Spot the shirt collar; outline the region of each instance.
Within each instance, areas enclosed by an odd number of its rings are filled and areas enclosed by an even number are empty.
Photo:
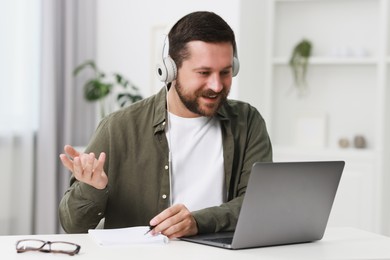
[[[156,95],[155,98],[155,109],[153,117],[153,126],[157,129],[154,131],[160,131],[164,130],[167,113],[166,104],[166,90],[164,86]]]

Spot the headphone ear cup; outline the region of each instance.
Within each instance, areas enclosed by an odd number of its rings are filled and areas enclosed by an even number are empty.
[[[177,75],[177,68],[175,63],[172,58],[168,56],[169,57],[164,58],[163,61],[157,64],[157,75],[160,81],[168,83],[171,82],[176,79]]]
[[[158,63],[157,62],[156,68],[157,76],[160,81],[165,82],[166,80],[167,75],[167,71],[165,66],[162,61]]]
[[[166,82],[169,82],[167,83],[174,81],[177,77],[177,67],[174,60],[169,56],[165,58],[164,61],[166,67],[167,73],[167,78]]]
[[[234,77],[238,74],[240,66],[238,58],[234,56],[233,59],[233,64],[232,68],[233,66],[232,70],[233,76]]]

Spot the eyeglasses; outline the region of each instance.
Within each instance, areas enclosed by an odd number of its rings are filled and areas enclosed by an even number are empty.
[[[21,253],[29,251],[36,251],[48,253],[60,253],[67,254],[72,256],[79,253],[81,246],[73,243],[61,241],[46,241],[34,239],[23,239],[25,240],[21,240],[17,241],[16,245],[16,249],[17,253]]]

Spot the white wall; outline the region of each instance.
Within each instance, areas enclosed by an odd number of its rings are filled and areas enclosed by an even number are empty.
[[[173,0],[167,0],[163,1],[155,0],[146,1],[124,0],[98,0],[97,5],[97,63],[104,70],[108,72],[118,72],[124,75],[140,88],[144,96],[148,96],[156,92],[157,77],[155,75],[155,64],[153,61],[155,46],[159,46],[163,44],[163,38],[159,37],[157,44],[153,41],[153,28],[172,25],[183,16],[193,11],[203,10],[212,11],[218,14],[225,19],[236,33],[236,38],[239,39],[239,25],[240,11],[239,0],[216,0],[212,1],[206,0],[191,0],[187,1]],[[233,85],[230,97],[237,98],[237,79],[235,79]]]
[[[267,115],[267,108],[270,102],[266,87],[267,83],[266,78],[270,66],[266,60],[271,41],[265,37],[272,34],[266,30],[271,29],[267,23],[269,19],[269,1],[261,0],[216,0],[212,1],[206,0],[191,0],[187,1],[171,0],[162,1],[154,0],[141,2],[133,0],[98,0],[97,9],[97,62],[103,69],[122,73],[142,89],[143,96],[149,96],[156,91],[155,65],[153,61],[155,47],[163,45],[162,39],[157,43],[152,36],[153,29],[157,26],[167,26],[171,25],[185,14],[197,10],[209,10],[220,14],[231,26],[235,32],[238,44],[238,51],[240,62],[240,73],[233,83],[231,98],[236,98],[247,101],[256,107],[263,115]],[[383,205],[388,205],[389,192],[387,188],[390,182],[390,177],[386,175],[383,186]],[[338,132],[351,131],[352,125],[338,124],[334,128]],[[390,215],[390,210],[383,206],[383,214],[386,220]],[[328,98],[332,98],[335,92],[340,95],[340,90],[331,90]],[[288,55],[290,48],[282,47],[284,55]],[[390,148],[385,147],[384,158],[388,157]],[[390,232],[390,224],[384,224],[388,234]],[[390,122],[385,122],[385,130],[390,129]],[[271,126],[271,118],[266,118],[268,125]],[[313,100],[326,100],[320,96]],[[373,37],[366,37],[374,44]],[[304,6],[312,3],[303,1]],[[281,36],[288,35],[288,32],[283,32]],[[272,46],[280,50],[282,46]],[[389,145],[389,137],[384,140]],[[279,110],[287,104],[278,106]],[[363,204],[359,201],[353,201],[357,204]],[[359,9],[365,13],[366,8]],[[386,170],[390,163],[386,162]],[[322,76],[317,76],[320,82]],[[333,4],[340,4],[336,0]],[[373,124],[366,124],[369,128]],[[283,44],[288,42],[282,39]],[[360,95],[365,95],[360,90]],[[354,182],[348,181],[353,186]],[[286,132],[285,127],[281,131]],[[386,109],[389,111],[390,104]],[[289,23],[289,19],[284,22]],[[365,129],[364,125],[360,128]]]

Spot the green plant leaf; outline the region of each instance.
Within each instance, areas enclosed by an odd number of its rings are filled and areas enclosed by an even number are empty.
[[[81,64],[74,69],[73,74],[75,76],[79,74],[80,72],[81,71],[85,69],[87,67],[91,67],[96,74],[97,70],[97,69],[94,61],[90,60],[87,60],[87,61]]]
[[[84,96],[86,100],[91,101],[95,101],[103,98],[109,94],[111,90],[113,84],[105,83],[95,79],[92,79],[85,84],[84,89]]]
[[[297,44],[294,48],[290,59],[289,64],[292,69],[293,74],[294,78],[294,82],[296,87],[301,88],[305,86],[306,84],[306,77],[309,57],[311,56],[311,52],[312,46],[311,42],[305,39],[302,40],[302,41]]]
[[[127,87],[129,84],[129,80],[126,79],[121,75],[117,73],[115,73],[113,74],[115,78],[117,83],[124,88],[128,88]]]
[[[119,93],[117,97],[117,101],[121,108],[138,101],[141,100],[142,100],[143,97],[141,95],[137,94],[134,95],[129,93]]]
[[[116,73],[114,73],[114,75],[116,79],[117,82],[120,83],[121,83],[121,82],[123,78],[120,74]]]
[[[75,68],[73,72],[74,76],[78,74],[83,70],[88,68],[92,69],[94,73],[93,77],[88,80],[84,85],[84,98],[90,102],[99,101],[100,105],[100,109],[101,117],[104,117],[106,115],[104,99],[112,90],[114,86],[120,86],[130,91],[118,94],[116,101],[120,107],[122,107],[140,100],[143,98],[139,93],[139,89],[135,86],[128,80],[120,74],[118,73],[107,74],[99,70],[94,61],[92,60],[87,60]],[[113,80],[111,77],[112,75],[114,78]]]

